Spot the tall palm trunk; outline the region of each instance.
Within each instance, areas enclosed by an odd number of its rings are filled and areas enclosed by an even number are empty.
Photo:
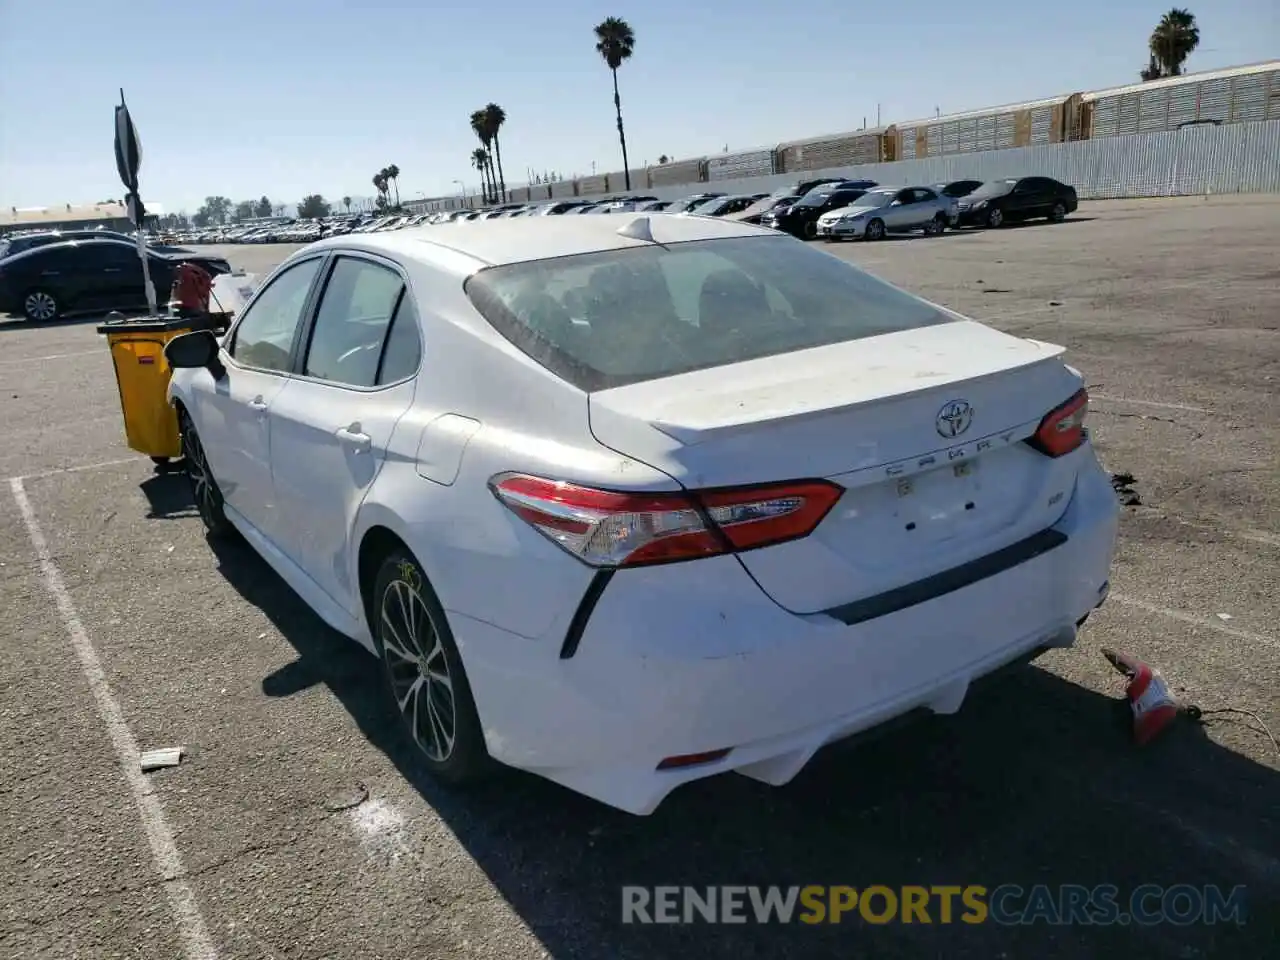
[[[623,160],[625,185],[627,191],[631,191],[630,175],[625,136],[621,110],[616,68],[612,70],[617,129],[619,134]]]
[[[502,202],[506,202],[508,198],[505,186],[505,178],[503,172],[499,139],[495,132],[493,139],[494,153],[496,158],[498,174],[499,191],[501,196]]]
[[[400,205],[400,200],[398,190],[398,178],[394,178],[392,182],[395,190],[395,204],[398,209]]]
[[[496,203],[497,194],[496,191],[496,182],[494,178],[493,165],[492,156],[487,156],[484,166],[486,201],[488,203]]]

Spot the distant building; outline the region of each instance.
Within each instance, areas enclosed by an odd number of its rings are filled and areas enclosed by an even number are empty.
[[[133,229],[125,207],[117,202],[91,205],[65,205],[36,208],[20,208],[12,207],[0,209],[0,233],[24,232],[32,230],[74,229],[91,229],[99,227],[110,230],[129,231]],[[149,217],[163,213],[153,205],[148,205]]]

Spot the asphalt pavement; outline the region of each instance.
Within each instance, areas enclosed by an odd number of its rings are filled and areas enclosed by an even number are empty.
[[[1084,627],[1078,643],[977,692],[962,711],[828,752],[783,789],[732,776],[682,787],[650,818],[629,817],[520,772],[463,794],[440,789],[422,774],[383,701],[374,660],[324,626],[248,547],[209,547],[183,482],[125,448],[110,357],[91,320],[35,325],[0,318],[0,871],[0,958],[452,958],[654,960],[848,957],[1266,957],[1280,940],[1280,750],[1257,724],[1280,725],[1280,196],[1088,204],[1065,223],[826,247],[896,283],[1005,330],[1065,345],[1090,386],[1093,437],[1126,502],[1111,599]],[[984,924],[633,925],[620,922],[623,885],[1110,884],[1245,886],[1249,908],[1244,926]],[[1104,646],[1120,647],[1154,663],[1188,704],[1248,711],[1183,722],[1150,747],[1134,748]],[[183,764],[143,776],[129,766],[137,750],[182,745]],[[222,247],[232,264],[262,273],[293,248]]]

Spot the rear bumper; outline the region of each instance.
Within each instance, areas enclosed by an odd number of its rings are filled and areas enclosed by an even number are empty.
[[[451,615],[491,752],[501,762],[526,769],[631,813],[648,814],[681,783],[732,770],[773,785],[786,784],[825,745],[919,709],[951,714],[959,709],[973,681],[1041,648],[1071,646],[1078,622],[1105,599],[1119,508],[1107,477],[1091,455],[1065,514],[1052,529],[1066,539],[1022,562],[924,601],[848,625],[829,613],[797,617],[777,606],[758,588],[733,556],[618,572],[600,596],[573,657],[559,660],[560,639],[524,640],[471,617]],[[656,770],[663,758],[725,749],[731,752],[718,762],[672,770]]]

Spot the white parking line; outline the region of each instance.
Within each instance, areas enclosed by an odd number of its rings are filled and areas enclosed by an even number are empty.
[[[1164,409],[1168,409],[1199,413],[1212,413],[1209,409],[1196,406],[1165,402],[1137,400],[1100,394],[1091,394],[1091,399]]]
[[[40,479],[62,474],[95,470],[124,464],[141,462],[140,457],[132,457],[61,468],[12,477],[9,478],[10,482]]]
[[[1111,593],[1109,598],[1118,602],[1144,611],[1239,640],[1280,649],[1280,638],[1227,626],[1222,623],[1164,606],[1151,603],[1121,594]]]
[[[93,696],[98,715],[106,728],[123,774],[135,801],[156,868],[160,874],[176,927],[180,935],[187,960],[215,960],[217,954],[192,889],[186,880],[182,861],[160,801],[147,777],[141,771],[137,743],[109,686],[105,673],[42,532],[21,478],[10,479],[10,489],[27,530],[32,547],[38,559],[43,580],[63,622]]]
[[[0,364],[7,365],[16,365],[94,355],[110,356],[105,350],[84,351],[53,355],[15,359],[0,359]]]

